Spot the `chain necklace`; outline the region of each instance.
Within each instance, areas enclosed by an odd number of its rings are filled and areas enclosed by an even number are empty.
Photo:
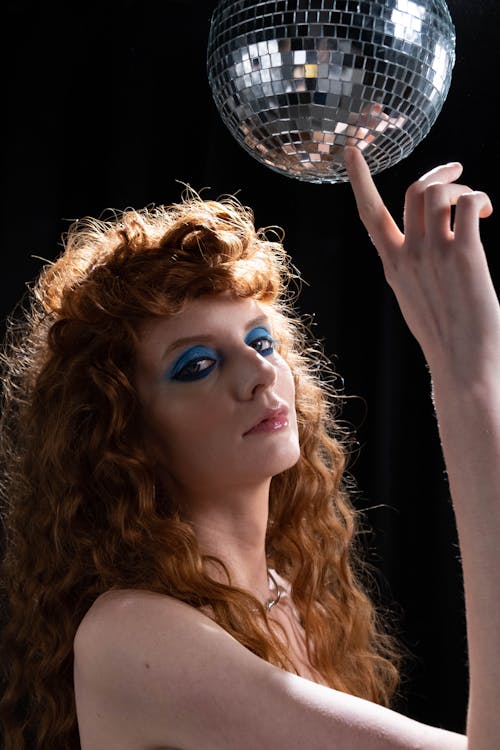
[[[267,611],[270,611],[272,607],[280,601],[282,594],[282,590],[272,574],[269,569],[267,570],[268,576],[268,581],[270,580],[274,587],[275,592],[276,592],[274,597],[267,600],[264,605]]]

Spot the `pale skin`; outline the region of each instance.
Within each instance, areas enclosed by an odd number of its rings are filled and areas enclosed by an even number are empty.
[[[500,387],[500,312],[479,236],[479,219],[492,213],[488,196],[456,183],[462,170],[459,164],[439,166],[411,186],[406,196],[404,235],[387,212],[359,150],[346,149],[346,163],[361,217],[380,255],[386,277],[397,298],[407,324],[421,346],[431,371],[435,405],[460,539],[465,585],[470,672],[470,698],[466,736],[424,725],[373,703],[335,691],[277,668],[255,656],[204,615],[178,600],[147,592],[127,591],[107,593],[96,602],[82,622],[75,641],[75,686],[82,750],[150,750],[162,748],[213,750],[295,748],[349,750],[496,750],[500,744],[500,594],[496,581],[500,563]],[[219,344],[223,339],[227,374],[210,384],[210,377],[192,384],[218,411],[222,424],[237,426],[231,463],[245,480],[229,505],[238,473],[228,474],[217,507],[208,506],[209,489],[218,478],[204,466],[206,493],[195,492],[189,480],[192,467],[188,460],[173,482],[206,550],[225,556],[235,580],[264,601],[268,595],[264,545],[269,473],[297,459],[293,410],[287,427],[261,442],[244,443],[243,433],[261,407],[291,401],[288,370],[275,354],[263,356],[244,340],[254,316],[266,311],[240,306],[230,318],[221,312],[233,303],[227,299],[202,318]],[[159,357],[154,335],[176,337],[178,330],[151,330],[143,356],[139,384],[152,420],[152,443],[160,461],[166,450],[159,438],[162,424],[182,426],[168,405],[171,384],[154,386]],[[222,429],[213,441],[212,453],[215,461],[224,457],[225,433]],[[179,432],[186,446],[196,439],[196,431]],[[201,321],[200,310],[194,309],[188,328]],[[258,456],[265,462],[260,474],[254,472]],[[451,206],[456,204],[455,225],[450,227]]]

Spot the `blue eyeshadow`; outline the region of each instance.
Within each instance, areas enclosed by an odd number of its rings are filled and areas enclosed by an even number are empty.
[[[167,379],[174,379],[177,377],[184,367],[199,360],[208,359],[218,361],[218,355],[214,350],[208,347],[198,345],[190,348],[179,357],[172,366],[167,373]],[[210,367],[202,371],[203,373],[211,371],[212,367]],[[188,378],[191,379],[198,379],[198,377]]]

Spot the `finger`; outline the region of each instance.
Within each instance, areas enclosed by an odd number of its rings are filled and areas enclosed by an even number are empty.
[[[421,237],[424,235],[426,226],[425,203],[425,195],[427,188],[431,185],[436,183],[447,184],[451,183],[459,177],[463,169],[461,164],[457,162],[452,162],[448,164],[439,166],[431,170],[425,174],[408,188],[405,198],[404,219],[405,234],[409,237]]]
[[[423,185],[425,186],[437,182],[450,182],[456,180],[462,174],[463,168],[460,162],[450,162],[446,164],[437,166],[423,175],[417,180],[417,184]]]
[[[344,162],[354,194],[359,214],[361,219],[381,255],[385,249],[396,248],[400,247],[404,241],[404,237],[385,205],[372,179],[369,168],[360,150],[355,147],[344,147]]]
[[[458,197],[455,215],[454,231],[455,239],[461,239],[467,247],[480,241],[479,219],[488,217],[493,212],[493,208],[489,198],[486,193],[479,191],[473,191]]]
[[[425,232],[435,237],[441,237],[449,239],[453,236],[451,224],[451,207],[456,204],[461,195],[473,192],[469,187],[455,183],[448,184],[436,183],[432,183],[427,186],[424,195]]]

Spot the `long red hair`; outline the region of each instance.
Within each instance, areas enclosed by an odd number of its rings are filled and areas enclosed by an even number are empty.
[[[62,256],[44,268],[29,292],[22,317],[11,315],[2,357],[3,405],[0,427],[2,514],[5,550],[1,570],[3,607],[2,662],[4,685],[0,708],[6,750],[22,750],[29,736],[40,750],[77,750],[79,743],[73,685],[73,640],[80,621],[99,594],[113,588],[140,588],[168,594],[210,612],[215,621],[255,654],[285,669],[294,670],[293,660],[269,629],[264,608],[250,593],[214,579],[191,526],[180,517],[159,481],[146,449],[141,410],[133,376],[138,331],[148,318],[175,314],[189,299],[228,291],[243,297],[251,296],[270,304],[280,351],[294,372],[301,455],[297,465],[272,479],[266,548],[270,566],[290,582],[293,600],[305,628],[310,660],[332,687],[388,706],[398,684],[399,647],[379,618],[367,590],[357,539],[357,516],[351,498],[354,487],[345,466],[351,438],[338,419],[340,395],[335,391],[319,346],[313,342],[295,310],[290,283],[296,274],[285,253],[278,233],[255,229],[252,212],[232,197],[206,202],[191,191],[176,205],[120,213],[107,220],[83,219],[69,227]]]

